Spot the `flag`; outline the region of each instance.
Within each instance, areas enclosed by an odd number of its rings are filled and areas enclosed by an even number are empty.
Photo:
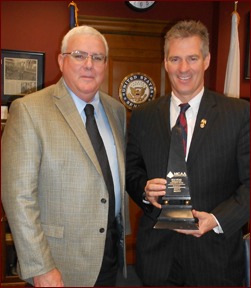
[[[231,34],[230,45],[228,59],[227,63],[225,79],[224,88],[224,94],[230,97],[240,98],[240,54],[239,45],[238,26],[240,19],[240,17],[236,10],[232,13],[232,17]]]
[[[78,23],[78,9],[76,3],[73,1],[71,1],[68,6],[69,8],[70,6],[70,29],[75,28],[73,27],[79,26]]]

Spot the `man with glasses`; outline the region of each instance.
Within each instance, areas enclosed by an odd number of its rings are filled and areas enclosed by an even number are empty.
[[[125,162],[124,158],[126,123],[126,112],[124,106],[99,89],[104,80],[107,66],[108,46],[105,37],[96,30],[87,26],[80,26],[72,29],[64,36],[58,62],[63,77],[56,84],[12,102],[9,116],[2,140],[2,199],[7,218],[10,225],[18,257],[19,276],[36,287],[115,286],[119,260],[125,265],[125,251],[123,243],[125,239],[126,228],[129,224],[127,209],[127,198],[124,192]],[[107,168],[103,170],[102,157],[100,158],[87,128],[88,116],[86,107],[92,108],[92,120],[98,128],[98,132],[105,155]],[[111,172],[108,181],[105,176],[108,168]]]

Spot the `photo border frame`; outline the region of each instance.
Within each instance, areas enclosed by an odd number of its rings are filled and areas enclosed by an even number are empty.
[[[45,53],[43,52],[39,52],[27,51],[17,50],[1,49],[1,73],[2,77],[1,82],[2,89],[1,94],[1,105],[7,105],[9,106],[12,101],[18,98],[22,97],[27,94],[4,94],[5,88],[5,63],[4,58],[23,59],[27,60],[28,59],[35,59],[38,61],[37,68],[36,91],[40,90],[40,89],[44,88],[44,75],[45,57]]]
[[[244,62],[245,60],[244,71],[244,76],[246,80],[250,80],[250,12],[248,12],[247,21],[247,31],[246,36],[247,34],[246,40],[245,55]]]

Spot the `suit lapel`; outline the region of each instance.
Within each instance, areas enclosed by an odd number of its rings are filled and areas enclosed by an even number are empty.
[[[170,95],[167,97],[163,96],[163,101],[160,102],[156,110],[156,117],[160,120],[156,123],[159,123],[160,131],[161,135],[162,134],[160,138],[160,144],[163,145],[162,151],[167,154],[162,156],[164,157],[165,155],[168,157],[169,152],[170,140],[171,136],[170,119]],[[163,132],[164,130],[164,134]]]
[[[207,135],[210,130],[215,123],[218,112],[217,111],[217,107],[215,99],[213,95],[207,90],[206,89],[202,98],[200,106],[197,117],[193,135],[191,144],[188,157],[188,161],[187,161],[189,165],[199,156],[200,147],[202,147],[205,140],[206,142],[207,140]],[[203,121],[205,123],[206,120],[206,125],[203,125]]]
[[[55,104],[58,108],[65,119],[69,126],[72,130],[83,148],[86,152],[96,168],[98,172],[102,175],[102,172],[94,150],[82,120],[77,110],[73,100],[63,83],[62,79],[56,84],[55,91],[54,100]]]

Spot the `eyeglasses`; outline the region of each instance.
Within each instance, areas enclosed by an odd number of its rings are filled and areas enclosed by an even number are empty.
[[[75,60],[79,62],[83,62],[88,58],[90,57],[92,59],[93,63],[98,64],[104,64],[107,58],[105,55],[101,54],[90,54],[86,52],[80,51],[74,51],[72,52],[66,52],[61,54],[64,55],[69,55],[75,59]]]

